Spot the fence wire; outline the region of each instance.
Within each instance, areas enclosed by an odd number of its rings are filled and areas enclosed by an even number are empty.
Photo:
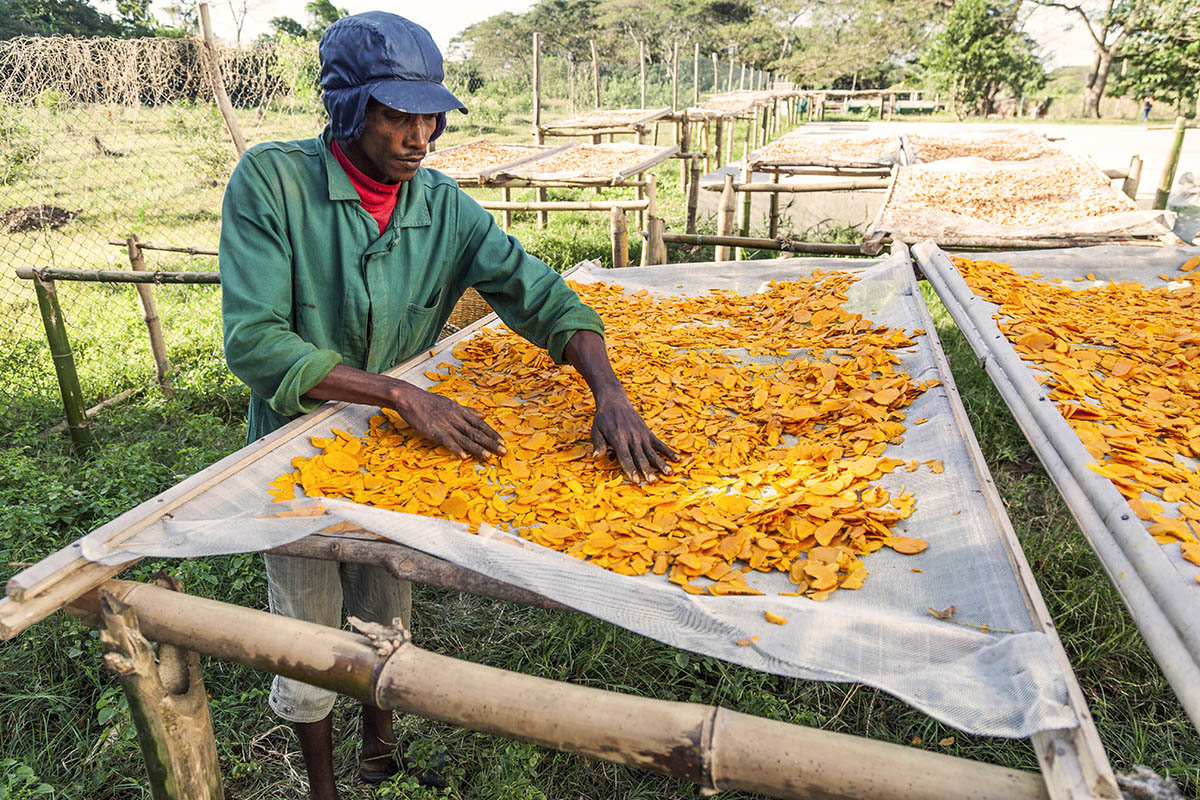
[[[222,193],[237,156],[216,104],[202,46],[192,39],[25,37],[0,42],[0,342],[0,419],[0,434],[11,432],[18,419],[41,425],[61,415],[58,392],[32,285],[14,275],[17,267],[129,269],[125,248],[111,243],[136,235],[143,243],[210,249],[218,245]],[[220,47],[218,57],[225,85],[248,143],[311,137],[326,124],[316,80],[318,68],[316,41],[285,38],[244,48]],[[59,281],[58,291],[88,405],[127,388],[149,384],[154,372],[140,306],[131,286]],[[532,122],[532,45],[523,58],[485,53],[446,61],[446,83],[470,109],[469,115],[452,114],[441,147],[483,136],[499,141],[530,141]],[[642,68],[637,57],[584,59],[558,54],[553,37],[545,37],[540,64],[543,122],[595,108],[595,79],[599,76],[601,108],[642,107]],[[692,45],[681,45],[676,73],[670,56],[649,53],[645,64],[645,107],[687,106],[711,92],[763,86],[766,76],[704,53],[697,64]],[[155,294],[169,352],[177,365],[220,354],[219,297],[211,287],[158,287]],[[214,270],[215,258],[147,250],[146,267],[152,270]]]

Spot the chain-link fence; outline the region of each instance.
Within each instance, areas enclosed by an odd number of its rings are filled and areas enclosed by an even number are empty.
[[[0,41],[0,340],[0,420],[0,434],[22,420],[40,426],[61,415],[57,386],[31,282],[16,277],[16,268],[129,269],[124,239],[136,235],[143,244],[212,249],[217,247],[223,189],[237,156],[216,105],[201,43],[188,39],[85,39],[40,37]],[[686,106],[710,91],[761,87],[766,76],[680,45],[678,58],[645,56],[645,104],[641,103],[643,62],[635,56],[581,61],[555,53],[555,39],[544,36],[540,72],[543,122],[594,108],[597,77],[602,108],[617,108]],[[287,38],[278,42],[218,50],[223,79],[248,143],[313,136],[325,125],[318,91],[316,42]],[[129,285],[59,281],[58,292],[78,366],[85,404],[152,381],[154,368],[137,295]],[[523,59],[484,53],[446,62],[447,83],[471,109],[468,116],[453,114],[442,147],[477,137],[529,141],[532,123],[532,45]],[[176,366],[220,354],[219,297],[211,286],[160,286],[154,291],[168,350]],[[210,256],[148,250],[145,265],[152,270],[215,270],[217,261]]]

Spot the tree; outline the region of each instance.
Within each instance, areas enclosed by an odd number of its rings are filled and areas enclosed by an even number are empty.
[[[266,38],[278,38],[281,34],[299,38],[305,37],[306,32],[304,26],[296,20],[287,16],[277,16],[268,21],[273,33]]]
[[[1200,108],[1200,18],[1196,9],[1179,8],[1188,24],[1172,26],[1172,30],[1143,30],[1129,36],[1120,52],[1121,66],[1108,85],[1108,94],[1115,96],[1128,95],[1138,98],[1150,95],[1160,99],[1173,99],[1177,108],[1181,111],[1189,105]],[[1182,0],[1181,6],[1190,4],[1192,0]]]
[[[1045,84],[1045,71],[1034,52],[1034,41],[1018,29],[1019,0],[992,3],[987,0],[959,0],[947,15],[945,28],[934,39],[922,59],[922,64],[939,86],[950,90],[956,116],[961,117],[965,108],[972,107],[986,115],[993,110],[998,92],[1006,87],[1015,95],[1023,95]]]
[[[116,36],[122,32],[118,23],[109,16],[100,12],[83,0],[0,0],[0,40],[23,36],[71,35],[79,37]]]
[[[339,19],[348,15],[348,11],[334,6],[331,0],[310,0],[304,5],[310,23],[307,29],[307,35],[311,38],[318,39],[331,24]]]
[[[1145,34],[1151,36],[1168,36],[1195,23],[1198,10],[1195,0],[1104,0],[1085,9],[1083,2],[1070,3],[1054,0],[1032,0],[1035,4],[1069,11],[1081,19],[1095,46],[1095,53],[1085,88],[1084,116],[1100,118],[1100,99],[1104,96],[1113,62],[1130,38]]]

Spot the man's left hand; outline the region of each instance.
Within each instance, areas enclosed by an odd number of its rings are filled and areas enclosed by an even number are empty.
[[[617,461],[628,479],[636,483],[655,481],[658,475],[670,475],[672,470],[667,461],[678,461],[679,457],[671,448],[654,435],[626,397],[622,396],[618,399],[598,405],[591,430],[591,441],[597,457],[606,453]]]

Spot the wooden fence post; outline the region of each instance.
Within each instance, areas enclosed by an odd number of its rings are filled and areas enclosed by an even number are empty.
[[[224,796],[216,746],[198,654],[172,645],[160,644],[157,655],[141,632],[134,609],[102,589],[100,603],[102,625],[100,635],[106,667],[117,675],[128,700],[130,712],[134,721],[154,800],[222,800]],[[176,581],[164,584],[178,591]]]
[[[540,32],[533,32],[533,61],[532,90],[533,94],[532,103],[532,109],[534,132],[536,143],[540,144],[544,143],[544,133],[540,124],[541,116],[541,81],[540,58]]]
[[[686,225],[685,229],[687,233],[692,234],[696,233],[696,223],[700,177],[700,158],[691,158],[690,179],[688,186]]]
[[[644,110],[647,106],[646,60],[645,55],[645,42],[640,39],[638,43],[639,51],[640,81],[640,108]]]
[[[679,106],[679,85],[678,81],[679,65],[679,44],[677,41],[673,43],[672,60],[672,111],[677,111]]]
[[[1137,191],[1139,186],[1143,163],[1139,155],[1134,155],[1131,159],[1127,177],[1123,180],[1122,191],[1131,199],[1136,200]]]
[[[736,203],[736,194],[733,187],[734,177],[733,173],[727,173],[724,177],[724,183],[718,213],[718,226],[717,235],[724,237],[732,235]],[[714,261],[730,261],[731,254],[729,245],[719,245],[715,247]]]
[[[65,323],[53,280],[43,280],[35,274],[33,281],[52,359],[60,389],[67,421],[67,425],[74,449],[79,456],[85,454],[93,445],[93,438],[87,422],[84,403],[75,363],[67,335]]]
[[[238,123],[224,85],[220,69],[215,39],[212,32],[208,3],[199,3],[200,24],[205,55],[216,102],[226,124],[239,157],[247,150],[246,141]]]
[[[645,197],[647,204],[643,217],[646,234],[641,255],[641,266],[647,266],[653,263],[653,247],[652,230],[657,213],[657,177],[652,173],[648,173],[645,180]]]
[[[618,207],[614,206],[611,211],[610,218],[611,233],[612,263],[614,268],[627,267],[629,262],[628,245],[628,226],[625,211]]]
[[[1175,175],[1186,130],[1186,119],[1182,116],[1177,116],[1174,128],[1174,138],[1155,197],[1153,208],[1160,210],[1166,209],[1171,188],[1173,184]]]
[[[171,377],[171,367],[166,349],[160,321],[156,311],[152,285],[139,283],[134,285],[143,309],[145,325],[147,329],[158,382],[164,396],[170,398],[174,395]],[[136,234],[126,238],[127,251],[132,271],[145,271],[144,257]]]
[[[592,58],[593,78],[594,107],[598,109],[601,107],[600,78],[599,73],[598,52],[595,40],[591,38],[590,45]]]

